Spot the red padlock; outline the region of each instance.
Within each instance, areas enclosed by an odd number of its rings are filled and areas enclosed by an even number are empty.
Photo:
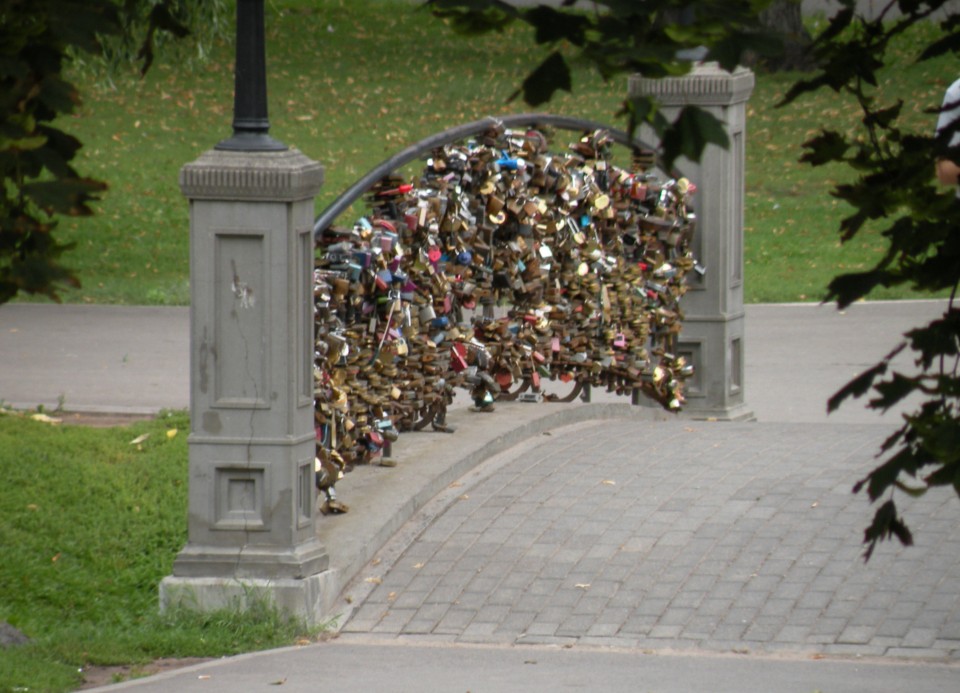
[[[451,348],[451,367],[454,372],[459,373],[466,369],[468,366],[466,359],[466,345],[462,342],[455,342]]]

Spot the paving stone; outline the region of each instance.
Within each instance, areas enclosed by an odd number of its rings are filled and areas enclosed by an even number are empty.
[[[953,656],[958,652],[960,652],[960,641],[953,639],[942,639],[938,638],[934,643],[933,648],[943,650],[948,652],[949,656]]]
[[[715,617],[721,617],[725,616],[732,606],[733,602],[731,599],[725,599],[708,596],[713,593],[709,593],[708,595],[697,608],[697,613],[704,616]]]
[[[828,644],[823,647],[823,653],[830,655],[852,657],[880,657],[887,653],[887,648],[861,644],[852,644],[838,643],[836,644]]]
[[[588,631],[591,626],[595,624],[595,616],[591,614],[582,614],[578,615],[572,614],[562,623],[556,632],[557,636],[579,637]]]
[[[512,611],[503,619],[498,629],[497,633],[511,633],[516,637],[527,631],[534,621],[536,617],[536,613],[532,612]]]
[[[683,631],[683,625],[659,624],[650,629],[649,637],[655,639],[679,639],[679,637]]]
[[[523,644],[532,645],[571,647],[577,643],[579,638],[575,637],[567,637],[540,635],[527,634],[519,641]]]
[[[956,657],[960,646],[960,562],[943,546],[960,546],[956,508],[922,500],[908,509],[918,536],[932,543],[905,550],[888,542],[865,566],[859,533],[869,513],[863,498],[848,493],[861,466],[871,463],[882,429],[873,426],[811,426],[738,424],[722,425],[661,422],[623,427],[617,422],[599,422],[566,436],[561,428],[507,469],[471,487],[468,501],[455,502],[412,543],[394,565],[363,573],[382,576],[384,582],[370,593],[343,630],[484,643],[587,644],[663,649],[696,647],[713,651],[783,652],[916,657]],[[650,454],[633,460],[628,452],[641,447]],[[584,458],[595,476],[584,482]],[[600,484],[600,479],[615,479],[616,486]],[[766,441],[761,455],[756,436]]]
[[[938,637],[938,633],[937,629],[927,628],[911,627],[904,637],[902,643],[903,647],[930,648]]]
[[[743,640],[751,642],[757,641],[766,643],[773,640],[782,629],[785,619],[777,617],[756,617],[748,626],[744,633]]]
[[[420,609],[428,598],[428,593],[405,590],[397,595],[392,601],[388,600],[390,608],[405,609]],[[442,602],[445,604],[452,603],[453,599]]]
[[[433,619],[419,619],[415,618],[402,627],[401,632],[403,634],[411,635],[418,634],[428,634],[432,632],[437,625],[437,621]]]
[[[681,608],[671,606],[664,611],[659,620],[659,625],[672,626],[682,626],[689,622],[696,610],[692,608]]]
[[[802,643],[806,642],[806,638],[809,633],[809,626],[801,625],[795,625],[792,624],[783,626],[780,630],[772,639],[779,642],[786,643]]]
[[[876,629],[885,619],[887,614],[886,610],[861,608],[850,617],[850,626],[867,626]]]
[[[453,603],[463,608],[474,609],[480,609],[486,602],[487,594],[482,592],[462,592]]]
[[[718,618],[695,613],[687,622],[684,627],[682,634],[685,638],[703,639],[711,636],[720,623]]]
[[[950,651],[933,648],[917,648],[913,647],[905,648],[899,648],[891,647],[886,650],[884,654],[889,657],[893,657],[917,659],[941,659],[950,656]]]
[[[635,638],[625,637],[621,635],[609,637],[607,636],[594,636],[589,635],[578,638],[576,642],[577,646],[627,649],[632,650],[636,649],[640,646],[641,641]]]
[[[873,638],[876,631],[875,627],[865,626],[861,626],[851,625],[844,629],[836,641],[841,644],[865,644],[870,643]]]
[[[442,617],[434,629],[434,633],[439,633],[458,634],[463,632],[466,628],[474,619],[476,615],[475,610],[452,607]]]
[[[942,638],[947,640],[960,641],[960,614],[954,614],[953,619],[946,624],[939,630],[941,639]]]
[[[561,624],[558,622],[547,622],[540,620],[536,620],[527,626],[524,637],[547,636],[553,636]]]
[[[372,630],[374,632],[399,633],[416,614],[416,610],[412,609],[389,609],[382,618]]]
[[[638,614],[633,614],[626,620],[621,628],[621,633],[635,635],[647,635],[656,624],[657,620],[657,616],[650,616]]]

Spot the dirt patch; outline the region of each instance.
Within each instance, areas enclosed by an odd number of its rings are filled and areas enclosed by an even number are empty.
[[[64,425],[80,425],[100,428],[109,427],[127,426],[135,422],[151,420],[156,417],[149,415],[94,413],[67,412],[62,412],[54,415]]]
[[[77,690],[91,689],[137,678],[141,678],[210,661],[213,658],[166,658],[145,664],[116,666],[92,666],[84,667],[82,671],[84,682]]]

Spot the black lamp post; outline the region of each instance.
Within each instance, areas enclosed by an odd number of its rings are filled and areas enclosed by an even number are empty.
[[[244,151],[282,151],[288,148],[283,143],[269,136],[269,125],[267,101],[264,18],[264,0],[238,0],[237,5],[235,84],[233,135],[215,146],[219,150]]]

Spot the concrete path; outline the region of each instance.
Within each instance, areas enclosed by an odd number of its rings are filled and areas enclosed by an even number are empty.
[[[189,407],[189,312],[188,308],[30,304],[0,305],[0,401],[19,409],[62,407],[69,411],[143,414]],[[842,313],[828,305],[807,304],[746,306],[745,373],[746,402],[760,421],[876,423],[879,415],[854,401],[827,418],[826,399],[840,387],[888,353],[897,344],[902,333],[942,313],[944,301],[907,301],[856,304]],[[623,401],[597,392],[593,401]],[[909,360],[902,356],[897,363],[908,369]],[[898,422],[898,410],[885,416]],[[459,397],[456,404],[464,405],[468,397]]]
[[[106,688],[112,690],[224,692],[282,685],[285,691],[385,690],[553,691],[564,688],[621,691],[939,691],[960,689],[960,501],[947,491],[901,504],[918,542],[912,549],[886,543],[865,566],[859,534],[873,512],[865,498],[849,493],[852,485],[876,464],[875,453],[899,421],[895,411],[882,418],[856,402],[827,417],[824,399],[895,346],[899,334],[944,310],[943,302],[858,304],[844,313],[811,305],[747,307],[746,394],[758,422],[703,422],[618,403],[598,392],[591,404],[556,405],[500,404],[492,415],[476,415],[459,406],[451,415],[457,434],[406,434],[395,447],[398,468],[359,467],[338,485],[339,496],[353,508],[347,515],[322,518],[317,528],[343,590],[338,606],[340,637],[330,642],[216,661]],[[188,314],[187,309],[28,305],[0,306],[0,400],[31,408],[41,404],[88,412],[143,413],[188,406]]]

